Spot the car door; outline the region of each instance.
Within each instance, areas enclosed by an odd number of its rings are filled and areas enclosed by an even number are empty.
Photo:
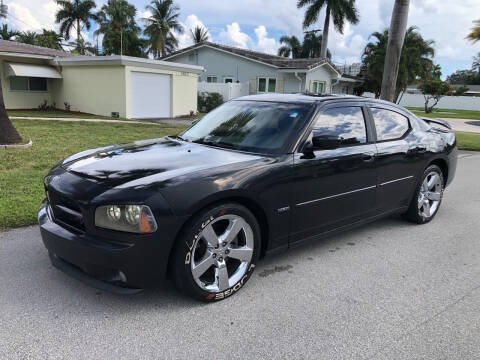
[[[311,237],[365,217],[375,209],[376,174],[375,169],[376,150],[370,126],[365,117],[366,109],[361,102],[332,104],[323,108],[314,120],[313,126],[309,131],[310,135],[303,148],[311,141],[311,134],[314,129],[327,136],[331,135],[343,138],[342,143],[339,148],[328,150],[316,150],[309,154],[300,152],[294,153],[294,162],[295,180],[293,184],[294,188],[293,225],[290,243]]]
[[[379,104],[369,104],[367,107],[373,123],[376,136],[377,158],[376,162],[377,170],[377,207],[383,212],[397,209],[408,204],[415,185],[421,156],[419,156],[424,149],[417,148],[418,146],[409,117],[399,109]]]

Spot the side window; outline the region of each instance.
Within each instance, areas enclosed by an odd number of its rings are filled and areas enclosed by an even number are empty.
[[[409,123],[408,118],[396,112],[384,109],[376,108],[371,108],[372,115],[374,120],[377,136],[378,141],[394,140],[403,137],[409,129]]]
[[[366,143],[367,141],[366,128],[363,112],[361,107],[353,107],[341,107],[328,109],[324,111],[314,125],[314,129],[325,135],[332,135],[341,138],[344,145],[352,145]]]

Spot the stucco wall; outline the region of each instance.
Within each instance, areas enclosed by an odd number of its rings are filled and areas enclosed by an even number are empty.
[[[232,77],[234,82],[238,81],[242,83],[248,82],[259,77],[270,77],[279,79],[283,79],[283,92],[289,93],[299,91],[299,80],[291,73],[283,73],[274,67],[246,59],[226,52],[211,48],[203,47],[192,52],[181,54],[170,59],[167,61],[177,62],[187,64],[204,66],[206,72],[200,76],[200,81],[207,81],[207,76],[216,76],[218,82],[223,82],[225,77]]]
[[[198,75],[193,73],[171,71],[151,68],[126,66],[126,70],[126,109],[127,117],[130,117],[131,111],[130,107],[131,103],[130,99],[131,91],[131,77],[130,75],[132,71],[139,72],[153,73],[168,74],[172,76],[172,116],[176,117],[184,115],[189,115],[191,111],[196,112],[197,110],[197,91]]]
[[[46,60],[34,59],[23,59],[4,57],[0,57],[0,70],[3,94],[5,105],[7,109],[32,109],[37,107],[46,100],[50,105],[52,101],[52,92],[57,82],[62,80],[52,79],[48,79],[47,84],[47,92],[14,91],[10,91],[10,82],[8,77],[6,77],[5,62],[27,63],[42,64],[46,64]]]
[[[125,66],[65,66],[61,69],[63,80],[57,82],[52,95],[60,109],[64,106],[64,102],[68,102],[71,106],[71,110],[84,112],[106,116],[110,116],[112,112],[118,112],[121,117],[126,117],[126,96],[125,92],[126,86]]]
[[[337,76],[332,74],[332,70],[326,65],[324,65],[312,70],[307,73],[306,78],[305,91],[311,91],[311,81],[325,81],[325,93],[332,93],[332,75],[335,79]]]

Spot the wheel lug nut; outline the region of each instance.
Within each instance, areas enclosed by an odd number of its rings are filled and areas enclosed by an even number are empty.
[[[223,261],[223,257],[219,257],[218,261],[219,260],[221,263]]]
[[[225,254],[229,254],[230,251],[227,249],[225,250]]]
[[[216,258],[217,255],[214,253],[212,255],[213,258]]]
[[[217,245],[216,244],[215,249],[218,249],[219,247],[219,245]]]
[[[224,242],[223,241],[222,246],[226,246],[226,242]]]

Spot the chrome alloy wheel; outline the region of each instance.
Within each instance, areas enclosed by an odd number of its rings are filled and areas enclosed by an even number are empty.
[[[429,218],[434,215],[440,203],[442,197],[443,189],[443,185],[442,180],[440,176],[436,171],[431,171],[425,178],[422,184],[419,192],[418,201],[418,209],[421,216],[425,218]]]
[[[254,245],[254,237],[252,229],[248,223],[240,216],[232,214],[228,214],[216,218],[205,227],[195,242],[193,247],[191,265],[191,269],[192,275],[195,281],[203,290],[214,293],[223,291],[235,285],[246,274],[253,255]]]

